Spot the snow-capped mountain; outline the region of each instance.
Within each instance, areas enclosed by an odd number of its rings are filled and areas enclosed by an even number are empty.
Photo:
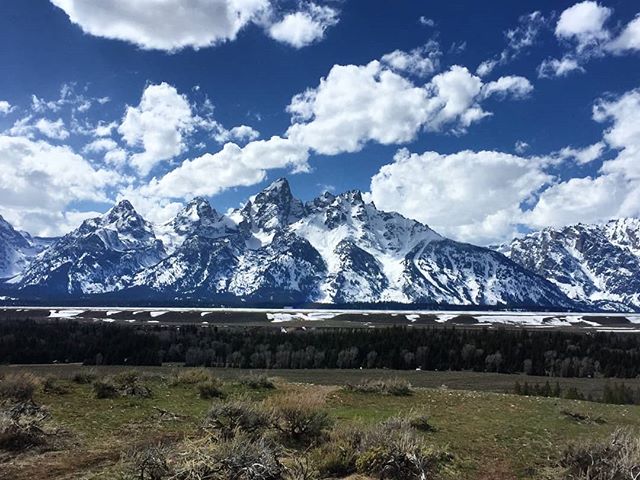
[[[624,218],[610,221],[602,225],[580,224],[558,228],[547,228],[514,240],[509,244],[498,249],[525,268],[547,278],[572,299],[589,302],[604,309],[640,309],[640,220],[633,218]]]
[[[24,271],[34,256],[41,252],[51,244],[55,239],[31,237],[28,233],[18,231],[0,215],[0,278],[10,278]]]
[[[50,296],[54,294],[91,294],[107,292],[124,288],[131,277],[140,270],[154,265],[167,255],[162,242],[156,239],[152,226],[139,215],[128,201],[124,200],[100,217],[84,221],[79,228],[64,236],[35,258],[23,273],[10,281],[24,291],[33,291]]]
[[[294,197],[286,180],[280,178],[241,207],[224,215],[215,211],[203,197],[192,200],[170,222],[154,226],[145,221],[126,200],[121,202],[103,216],[87,221],[36,257],[24,271],[12,280],[18,292],[87,297],[92,294],[122,295],[130,301],[215,303],[369,303],[386,302],[472,305],[551,306],[569,309],[573,304],[555,285],[495,251],[446,239],[425,225],[396,213],[383,212],[364,200],[359,190],[336,195],[326,193],[306,204]]]
[[[16,230],[0,215],[0,278],[5,278],[14,276],[25,268],[31,255],[32,246],[28,239],[22,234]]]
[[[426,226],[397,214],[379,211],[373,204],[364,201],[360,192],[354,191],[335,196],[327,193],[305,204],[292,196],[287,180],[279,179],[240,208],[214,223],[225,227],[206,232],[188,229],[192,233],[166,258],[156,265],[137,274],[131,286],[148,289],[176,298],[233,298],[248,302],[316,302],[331,303],[380,302],[472,304],[552,305],[566,306],[570,303],[553,285],[493,251],[447,240]],[[197,218],[179,213],[179,218]]]

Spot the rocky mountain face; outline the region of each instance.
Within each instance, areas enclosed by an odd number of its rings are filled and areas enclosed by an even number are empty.
[[[18,231],[0,215],[0,279],[9,279],[24,271],[32,259],[39,253],[48,247],[55,239],[31,237],[28,233]]]
[[[126,199],[115,206],[103,216],[84,221],[79,228],[61,238],[43,252],[36,256],[23,273],[11,280],[21,291],[44,293],[48,295],[82,295],[108,292],[125,288],[133,275],[143,269],[153,266],[166,256],[166,252],[161,241],[156,238],[152,226],[137,213]]]
[[[558,287],[530,269],[492,250],[446,239],[425,225],[397,214],[379,211],[374,204],[365,202],[360,192],[352,191],[337,195],[327,193],[305,204],[294,197],[286,180],[281,178],[252,198],[243,206],[225,215],[218,213],[204,198],[195,198],[173,219],[165,224],[153,226],[143,219],[126,200],[121,202],[103,216],[89,220],[35,257],[23,271],[11,280],[19,294],[83,297],[111,292],[136,301],[188,302],[212,304],[223,303],[374,303],[385,302],[468,305],[497,305],[572,308],[573,304]],[[616,230],[620,242],[633,242],[628,235]]]
[[[511,244],[499,247],[499,250],[523,267],[546,278],[556,285],[570,298],[588,303],[604,309],[619,310],[640,310],[640,220],[633,218],[625,218],[611,221],[603,225],[590,225],[580,224],[558,228],[548,228],[514,240]]]

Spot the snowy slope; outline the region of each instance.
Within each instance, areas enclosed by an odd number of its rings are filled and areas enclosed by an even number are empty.
[[[107,292],[123,288],[135,273],[158,262],[166,255],[162,242],[156,239],[151,226],[137,213],[129,202],[124,200],[100,217],[84,221],[79,228],[64,236],[35,258],[29,266],[15,281],[22,290],[35,291],[45,294],[91,294]]]
[[[524,267],[550,280],[572,299],[590,302],[597,306],[614,310],[629,308],[636,310],[640,308],[640,219],[624,218],[610,221],[603,225],[592,225],[580,224],[559,228],[548,228],[514,240],[510,245],[500,247],[502,251],[513,260]]]

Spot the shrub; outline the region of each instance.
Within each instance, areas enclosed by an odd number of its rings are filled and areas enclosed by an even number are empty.
[[[93,390],[96,398],[100,399],[115,398],[120,396],[117,386],[109,379],[99,380],[93,383]]]
[[[167,458],[168,451],[166,447],[159,445],[134,450],[128,455],[127,462],[127,467],[123,473],[124,479],[147,480],[162,480],[167,478],[171,473]]]
[[[44,379],[43,385],[43,390],[45,393],[57,395],[63,395],[69,393],[69,388],[65,385],[60,383],[59,379],[49,376]]]
[[[410,430],[403,426],[391,423],[387,424],[382,423],[379,427],[372,430],[365,435],[361,447],[361,452],[356,461],[356,470],[360,473],[392,480],[403,480],[432,478],[438,470],[440,463],[448,456],[442,452],[425,447],[419,438]]]
[[[409,423],[411,427],[419,431],[424,432],[430,432],[435,431],[435,428],[431,425],[429,416],[425,414],[416,414],[409,417]]]
[[[44,430],[44,422],[48,417],[48,413],[42,408],[30,402],[25,402],[15,403],[10,406],[5,405],[0,412],[0,449],[12,451],[19,451],[46,444],[47,440],[47,436]]]
[[[357,384],[347,384],[346,389],[350,391],[361,393],[371,393],[384,394],[398,396],[407,396],[412,394],[412,388],[410,383],[404,380],[396,378],[391,379],[365,380]]]
[[[203,442],[188,444],[172,478],[176,480],[193,480],[197,479],[218,480],[283,480],[285,473],[285,468],[280,459],[281,452],[271,443],[263,439],[254,440],[238,434],[235,438],[217,443]]]
[[[200,398],[205,399],[220,398],[224,397],[224,393],[221,388],[222,386],[222,382],[216,379],[212,379],[199,383],[197,386]]]
[[[39,383],[39,379],[31,373],[17,373],[7,375],[0,379],[0,399],[10,400],[20,402],[31,401]]]
[[[617,429],[607,441],[597,443],[574,446],[569,446],[564,452],[560,465],[564,470],[562,478],[570,478],[576,480],[612,480],[637,478],[640,461],[640,439],[638,435],[626,430]]]
[[[240,378],[239,383],[242,385],[252,389],[276,389],[275,385],[272,380],[265,375],[261,374],[251,374]]]
[[[97,372],[93,369],[84,369],[77,372],[72,376],[72,381],[79,384],[90,384],[94,382],[98,377]]]
[[[268,412],[259,404],[244,400],[233,401],[214,404],[208,413],[205,419],[205,428],[213,431],[223,439],[230,439],[238,433],[242,433],[251,438],[257,438],[270,426],[270,417]]]
[[[150,389],[141,382],[139,373],[130,369],[129,371],[120,372],[114,376],[112,380],[119,392],[123,396],[134,396],[146,398],[151,397],[152,393]]]
[[[287,440],[295,442],[311,442],[320,438],[331,427],[332,422],[327,413],[321,408],[322,402],[321,398],[313,395],[308,392],[303,393],[290,394],[273,399],[272,421],[274,426]]]
[[[212,374],[203,368],[197,368],[195,369],[190,369],[174,373],[171,377],[169,383],[171,386],[194,385],[211,380],[214,378]]]
[[[328,441],[312,451],[311,458],[315,467],[322,476],[337,477],[341,478],[352,474],[356,472],[356,462],[363,437],[363,432],[359,429],[352,427],[344,427],[333,430],[330,434]]]

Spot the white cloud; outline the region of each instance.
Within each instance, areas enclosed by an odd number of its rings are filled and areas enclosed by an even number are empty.
[[[428,116],[426,109],[428,98],[426,90],[416,86],[401,76],[381,66],[379,62],[374,61],[364,66],[349,65],[345,66],[335,65],[316,89],[310,89],[294,97],[287,109],[292,115],[295,123],[288,129],[287,136],[297,143],[306,145],[323,154],[333,154],[359,151],[367,141],[374,140],[383,144],[392,144],[412,140]]]
[[[623,179],[615,176],[601,176],[597,177],[573,178],[557,184],[544,191],[532,211],[527,213],[525,220],[531,227],[540,228],[551,226],[562,226],[579,222],[601,222],[617,216],[621,204],[629,194],[628,186]]]
[[[281,12],[281,2],[272,0],[69,0],[49,0],[66,13],[72,23],[76,24],[86,33],[99,37],[126,41],[143,49],[173,52],[186,48],[200,49],[235,40],[242,30],[252,24],[264,29],[267,34],[278,41],[300,48],[322,39],[327,28],[338,23],[338,12],[333,8],[309,2],[299,2],[299,11]]]
[[[216,133],[214,134],[214,138],[218,143],[237,142],[243,143],[255,140],[259,138],[260,134],[258,131],[247,125],[242,125],[234,127],[229,130],[226,129],[216,122]]]
[[[500,54],[481,62],[476,71],[477,75],[484,77],[493,71],[496,66],[500,65],[504,65],[513,60],[535,44],[541,32],[548,23],[548,21],[539,10],[519,17],[517,26],[504,32],[507,45]]]
[[[381,62],[397,72],[404,72],[421,77],[429,77],[440,69],[440,58],[442,54],[439,45],[436,41],[429,41],[426,45],[414,49],[408,52],[400,50],[396,50],[383,56]]]
[[[631,50],[640,50],[640,14],[635,19],[628,23],[622,32],[614,39],[610,43],[606,45],[606,49],[615,53],[622,53]]]
[[[482,87],[482,92],[485,97],[489,97],[495,95],[503,98],[510,96],[517,99],[521,99],[526,97],[533,91],[533,87],[527,78],[517,76],[504,76],[495,81],[489,82]]]
[[[110,138],[102,138],[98,138],[83,147],[83,153],[88,153],[103,154],[103,158],[106,163],[118,167],[124,166],[128,157],[128,155],[126,151],[118,146],[117,142]]]
[[[578,52],[596,46],[601,42],[609,39],[609,32],[605,27],[605,23],[612,14],[612,10],[599,4],[594,1],[583,1],[572,6],[563,11],[558,21],[555,29],[555,33],[558,38],[568,40],[575,41]]]
[[[327,28],[331,27],[338,23],[338,12],[331,7],[315,5],[317,4],[310,2],[303,5],[303,8],[299,11],[287,14],[280,20],[270,26],[268,30],[269,35],[274,39],[280,42],[285,43],[296,48],[302,48],[322,39]]]
[[[69,131],[65,127],[64,120],[58,119],[54,121],[46,118],[40,118],[34,121],[33,117],[29,115],[17,120],[9,130],[8,133],[15,136],[24,136],[30,138],[34,138],[38,134],[45,136],[45,137],[57,140],[66,140],[70,135]]]
[[[16,227],[37,234],[61,234],[67,226],[63,223],[49,223],[54,218],[64,218],[63,213],[72,202],[84,200],[99,201],[108,201],[104,188],[118,183],[121,179],[117,174],[104,169],[97,169],[67,146],[55,146],[43,141],[34,141],[28,138],[0,135],[0,195],[3,211]]]
[[[545,60],[538,66],[538,76],[542,78],[563,77],[574,71],[583,72],[585,71],[576,58],[569,55],[567,55],[559,59],[550,58]]]
[[[422,25],[429,27],[434,27],[435,25],[435,21],[432,19],[425,16],[420,16],[419,19],[419,23]]]
[[[111,136],[112,132],[118,127],[118,122],[111,122],[107,123],[102,121],[100,121],[95,128],[93,134],[97,137],[107,137]]]
[[[0,115],[6,115],[12,111],[14,107],[10,104],[10,102],[4,100],[0,100]]]
[[[182,153],[186,147],[184,138],[194,127],[194,119],[190,105],[186,96],[179,94],[174,86],[164,83],[146,86],[138,107],[128,106],[121,125],[117,129],[127,144],[131,147],[142,147],[144,151],[132,155],[131,163],[142,175],[146,175],[159,163],[170,159]]]
[[[80,26],[84,32],[96,36],[127,41],[145,49],[152,49],[174,51],[190,46],[195,49],[212,46],[222,42],[235,39],[240,30],[270,7],[269,0],[131,0],[51,0],[52,3],[63,10],[72,22]]]
[[[586,164],[594,161],[600,158],[606,147],[604,142],[600,141],[586,147],[577,149],[572,147],[566,147],[560,150],[559,155],[560,159],[570,158],[574,159],[579,164]]]
[[[520,154],[524,154],[530,147],[530,145],[526,142],[521,140],[517,140],[514,147],[516,153]]]
[[[40,118],[33,126],[41,133],[47,137],[59,140],[63,140],[69,137],[69,133],[66,129],[64,123],[62,119],[58,119],[54,121],[44,118]]]
[[[476,74],[481,77],[484,77],[491,73],[494,69],[499,63],[499,61],[494,59],[491,59],[484,61],[478,66],[476,70]]]
[[[307,171],[308,149],[289,140],[275,136],[267,140],[258,140],[241,147],[233,143],[227,143],[220,151],[213,154],[207,153],[192,160],[185,160],[182,164],[159,179],[154,179],[146,186],[141,189],[141,195],[165,198],[189,198],[199,195],[212,196],[232,187],[253,185],[265,179],[267,170],[278,168],[289,168],[294,172]]]
[[[288,108],[293,122],[286,135],[299,144],[305,145],[322,154],[333,155],[338,153],[359,151],[369,140],[384,144],[397,144],[412,141],[421,129],[436,131],[447,129],[462,134],[471,124],[491,114],[483,110],[480,103],[488,96],[499,92],[520,95],[526,90],[528,82],[520,77],[504,77],[495,82],[484,93],[482,80],[463,67],[453,66],[447,71],[434,76],[424,87],[419,87],[404,77],[386,68],[377,60],[363,66],[349,65],[334,65],[326,78],[321,79],[319,86],[294,96]]]
[[[464,151],[448,155],[430,151],[420,155],[401,150],[395,155],[393,163],[383,166],[371,180],[370,197],[381,209],[395,211],[428,224],[438,231],[458,239],[482,243],[501,241],[513,235],[522,212],[520,205],[532,197],[537,190],[550,181],[551,177],[542,170],[541,164],[530,159],[496,151]]]
[[[563,225],[579,222],[600,222],[619,217],[640,215],[640,166],[637,160],[640,153],[640,89],[630,91],[619,97],[600,100],[594,107],[593,118],[599,122],[611,122],[611,126],[604,131],[603,140],[608,146],[619,151],[614,158],[604,161],[597,175],[580,178],[572,178],[554,185],[543,192],[538,203],[527,216],[528,223],[536,227],[551,225]],[[585,162],[591,160],[605,148],[602,141],[583,150]]]

